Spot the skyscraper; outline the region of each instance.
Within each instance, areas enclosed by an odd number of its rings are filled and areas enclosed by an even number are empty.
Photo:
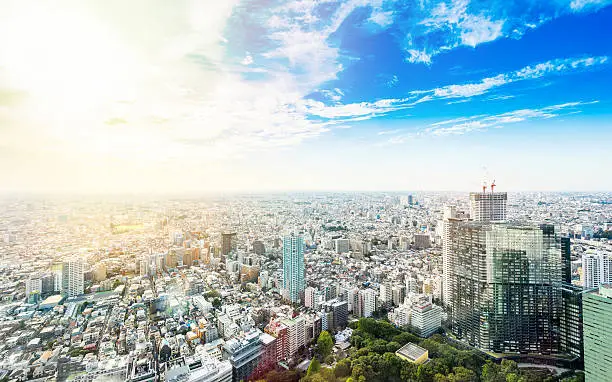
[[[584,288],[596,288],[605,283],[612,283],[612,258],[609,254],[601,253],[588,253],[582,256],[583,270]]]
[[[450,253],[451,233],[451,221],[457,221],[457,210],[455,206],[445,206],[442,224],[443,230],[442,236],[443,268],[443,289],[442,298],[445,305],[450,303],[450,262],[451,251]]]
[[[484,350],[502,353],[531,353],[550,354],[558,351],[559,311],[561,307],[561,294],[558,285],[561,281],[561,253],[560,242],[555,235],[553,226],[543,225],[539,227],[471,222],[452,221],[450,226],[449,265],[451,324],[454,334],[470,344]]]
[[[305,286],[304,248],[304,245],[302,236],[292,234],[292,235],[284,237],[283,242],[283,289],[287,298],[292,302],[296,303],[301,301],[303,297]]]
[[[63,262],[62,273],[62,293],[70,298],[84,294],[84,263],[78,259],[72,259]]]
[[[610,344],[612,344],[612,285],[608,284],[603,284],[597,289],[584,294],[583,299],[584,329],[584,363],[586,376],[586,380],[590,382],[600,382],[609,381],[612,374],[612,354],[610,351]]]
[[[506,220],[507,202],[507,193],[503,192],[502,193],[486,192],[478,193],[474,192],[470,194],[470,216],[472,220],[479,222],[502,222]]]
[[[236,240],[237,234],[234,232],[224,232],[226,233],[222,233],[222,239],[221,254],[223,257],[228,256],[231,252],[236,250],[237,246]]]

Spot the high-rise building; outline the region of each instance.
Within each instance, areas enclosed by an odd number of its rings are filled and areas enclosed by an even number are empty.
[[[78,259],[72,259],[63,262],[62,275],[62,293],[70,298],[84,294],[84,263]]]
[[[612,283],[612,256],[606,253],[588,253],[583,256],[582,262],[583,264],[583,269],[584,288],[596,288],[605,283]]]
[[[584,364],[586,381],[593,382],[600,382],[609,381],[612,374],[612,353],[610,350],[610,344],[612,344],[612,285],[608,284],[601,284],[599,288],[583,294],[584,333]]]
[[[487,351],[502,353],[531,353],[550,354],[558,351],[559,313],[562,306],[559,285],[562,279],[562,267],[560,243],[552,225],[528,226],[451,221],[449,249],[449,303],[451,310],[451,326],[454,334],[471,345]]]
[[[581,363],[583,358],[583,288],[564,281],[561,285],[562,305],[560,320],[560,352],[572,356]],[[582,366],[578,363],[577,367]]]
[[[288,300],[295,303],[302,301],[305,285],[304,247],[304,245],[302,236],[293,234],[289,236],[286,236],[283,241],[283,289]]]
[[[470,218],[477,222],[502,222],[506,220],[507,202],[507,193],[503,192],[499,193],[490,192],[492,193],[483,192],[479,193],[472,192],[474,193],[470,193]]]
[[[443,229],[442,238],[443,271],[442,290],[442,298],[445,305],[450,304],[450,276],[451,268],[450,270],[451,254],[451,223],[454,221],[458,221],[457,216],[457,210],[456,206],[445,206],[442,224]]]
[[[359,309],[358,315],[364,317],[369,317],[376,311],[378,302],[378,296],[376,291],[372,289],[368,288],[369,289],[360,290],[359,293],[358,307]]]
[[[226,256],[228,256],[231,252],[236,250],[237,248],[237,234],[234,232],[224,232],[226,233],[222,233],[222,238],[221,255],[225,257]]]

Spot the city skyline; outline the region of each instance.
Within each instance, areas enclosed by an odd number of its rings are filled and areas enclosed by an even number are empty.
[[[612,181],[589,169],[608,154],[611,101],[608,91],[612,78],[611,41],[605,37],[612,17],[611,1],[595,0],[498,2],[487,4],[461,0],[408,3],[387,0],[266,2],[233,0],[220,2],[179,2],[151,4],[147,2],[3,2],[0,9],[0,171],[4,176],[0,192],[111,193],[173,192],[179,183],[185,192],[404,190],[476,190],[484,177],[503,180],[499,190],[578,191],[611,191]],[[545,172],[536,164],[546,161],[554,168]],[[366,182],[362,174],[376,175]]]

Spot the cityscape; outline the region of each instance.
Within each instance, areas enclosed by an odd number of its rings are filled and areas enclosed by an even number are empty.
[[[491,184],[473,193],[309,193],[278,195],[248,195],[198,199],[142,200],[61,200],[9,198],[2,201],[2,289],[0,367],[5,380],[245,381],[250,380],[330,380],[327,374],[312,372],[315,362],[334,379],[403,380],[444,380],[454,372],[462,375],[455,380],[497,380],[461,363],[445,365],[440,345],[481,359],[484,368],[503,361],[499,372],[518,380],[556,380],[562,376],[576,379],[575,371],[584,369],[588,380],[607,380],[610,363],[612,244],[608,242],[612,231],[610,194],[549,193],[505,193]],[[371,352],[377,357],[393,355],[397,376],[357,366]],[[320,339],[326,335],[328,347]]]
[[[0,382],[612,382],[612,180],[606,169],[612,146],[612,0],[0,0]]]

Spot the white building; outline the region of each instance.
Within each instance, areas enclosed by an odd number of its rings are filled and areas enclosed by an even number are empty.
[[[79,259],[71,259],[73,260],[64,261],[62,271],[62,293],[70,297],[78,296],[84,294],[84,263]]]
[[[283,320],[282,323],[287,326],[288,330],[289,344],[289,352],[290,356],[296,354],[299,348],[305,345],[305,320],[303,316],[299,316],[295,318]]]
[[[507,193],[504,192],[500,193],[489,192],[475,193],[470,193],[470,218],[475,221],[482,222],[502,222],[506,220],[507,206]]]
[[[583,255],[583,279],[584,281],[583,286],[586,288],[596,288],[605,283],[612,283],[612,255],[605,253],[588,253]]]
[[[377,308],[378,296],[376,291],[372,289],[366,289],[359,292],[360,296],[359,300],[361,303],[360,315],[364,317],[369,317],[375,312]]]
[[[441,308],[433,304],[427,300],[423,300],[412,307],[410,317],[411,325],[421,337],[428,337],[435,333],[440,328],[442,319],[442,312]]]
[[[31,276],[31,277],[27,279],[25,284],[26,294],[26,298],[27,298],[34,292],[38,292],[39,294],[42,290],[42,278],[35,276]]]

